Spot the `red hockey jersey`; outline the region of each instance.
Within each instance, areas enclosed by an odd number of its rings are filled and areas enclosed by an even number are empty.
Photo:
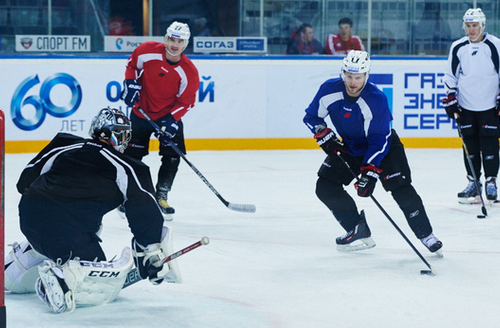
[[[200,84],[198,71],[192,62],[186,55],[182,54],[179,62],[172,64],[166,61],[165,46],[163,43],[150,41],[142,44],[135,49],[128,60],[125,73],[125,79],[138,79],[142,86],[139,102],[135,104],[133,110],[139,117],[143,117],[136,107],[142,107],[154,121],[170,113],[177,120],[181,119],[195,104],[196,96]]]
[[[339,34],[329,34],[327,37],[325,47],[325,54],[341,55],[345,55],[351,50],[360,50],[364,51],[364,47],[361,40],[359,36],[355,35],[350,36],[349,40],[345,41],[342,40]]]

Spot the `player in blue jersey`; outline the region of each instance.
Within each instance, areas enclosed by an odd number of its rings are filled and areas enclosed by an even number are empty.
[[[371,196],[379,179],[385,190],[390,192],[404,214],[413,232],[431,252],[438,252],[442,247],[441,241],[435,237],[422,201],[411,183],[411,174],[403,146],[397,134],[391,127],[392,116],[386,96],[373,84],[368,81],[370,66],[370,58],[368,52],[351,50],[343,60],[340,78],[331,79],[324,82],[306,111],[304,122],[311,131],[320,146],[328,155],[319,170],[316,191],[317,196],[329,209],[347,233],[336,239],[337,248],[342,251],[360,250],[375,247],[363,210],[359,212],[354,199],[343,189],[355,178],[343,160],[347,162],[354,173],[362,175],[355,184],[358,196],[365,197]],[[331,123],[330,128],[325,119],[329,115]]]

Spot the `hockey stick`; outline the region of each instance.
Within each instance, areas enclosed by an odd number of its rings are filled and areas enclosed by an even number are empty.
[[[434,275],[436,273],[428,262],[423,256],[416,248],[407,237],[385,210],[375,198],[373,195],[369,195],[371,199],[390,222],[412,249],[430,270],[421,270],[420,273],[423,274],[430,274]],[[356,180],[359,183],[359,178],[354,172],[348,163],[343,157],[339,151],[337,155],[346,166]]]
[[[481,209],[483,214],[481,215],[477,215],[477,218],[486,218],[487,214],[487,210],[486,209],[485,204],[479,185],[473,164],[469,154],[468,149],[465,143],[462,133],[461,128],[461,124],[456,120],[459,118],[457,113],[455,113],[455,119],[459,136],[460,136],[462,142],[462,146],[466,156],[468,164],[472,174],[474,181],[476,189],[476,191],[478,191],[480,198],[482,206]]]
[[[241,212],[254,213],[256,209],[255,205],[249,204],[237,204],[226,201],[212,185],[205,177],[187,158],[173,142],[169,140],[166,145],[171,147],[188,165],[199,177],[219,199],[228,209]],[[164,131],[162,131],[159,127],[145,112],[142,108],[138,107],[138,109],[141,113],[149,122],[154,128],[156,130],[158,135],[164,135]]]
[[[163,265],[164,264],[177,258],[201,246],[208,245],[210,241],[208,237],[204,237],[197,242],[190,245],[170,255],[163,261]],[[128,272],[127,277],[122,288],[126,288],[142,280],[143,280],[140,276],[139,272],[137,268],[133,268],[132,270]]]

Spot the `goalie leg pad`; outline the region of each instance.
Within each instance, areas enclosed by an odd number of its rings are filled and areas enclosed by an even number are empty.
[[[82,261],[72,260],[63,266],[64,276],[69,287],[74,291],[76,306],[94,306],[104,304],[113,301],[118,295],[121,290],[129,272],[133,266],[133,261],[130,248],[126,247],[122,252],[121,257],[115,261],[109,262],[102,261],[98,262]]]
[[[39,277],[37,267],[42,262],[48,258],[34,250],[27,240],[20,244],[16,243],[12,244],[12,249],[5,259],[5,288],[13,293],[35,293],[35,283],[38,277]]]

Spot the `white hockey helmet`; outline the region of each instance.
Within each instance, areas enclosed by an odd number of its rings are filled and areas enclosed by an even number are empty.
[[[463,27],[466,32],[466,23],[475,22],[479,23],[481,26],[481,35],[485,28],[486,17],[481,8],[469,8],[465,13],[463,17]]]
[[[175,21],[167,28],[165,36],[165,40],[170,37],[172,38],[176,38],[183,39],[184,41],[184,48],[185,50],[187,46],[191,35],[189,27],[187,24]]]
[[[370,55],[364,51],[355,50],[351,50],[346,56],[343,60],[342,64],[341,75],[343,79],[346,72],[355,73],[365,73],[367,82],[371,65]]]
[[[131,123],[128,117],[120,110],[113,108],[102,108],[99,112],[93,119],[90,126],[89,135],[94,139],[98,139],[107,140],[118,152],[123,152],[127,146],[131,138]]]

